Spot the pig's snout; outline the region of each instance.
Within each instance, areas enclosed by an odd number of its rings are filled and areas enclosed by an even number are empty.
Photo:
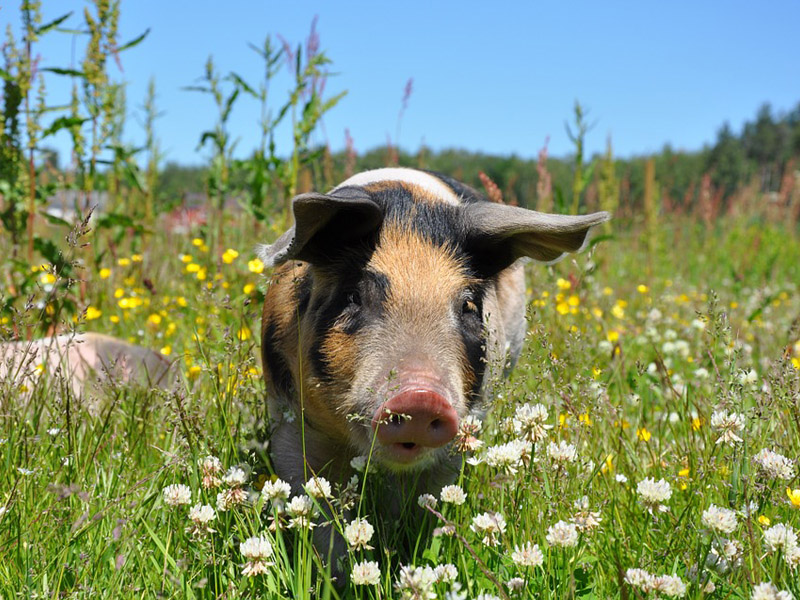
[[[430,389],[418,388],[402,391],[380,406],[373,417],[372,426],[375,431],[377,440],[388,452],[393,459],[402,463],[412,462],[425,448],[439,448],[453,439],[458,430],[458,415],[444,396]]]

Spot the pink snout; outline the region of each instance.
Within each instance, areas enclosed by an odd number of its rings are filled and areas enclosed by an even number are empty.
[[[376,433],[377,440],[397,462],[411,463],[425,448],[439,448],[453,439],[458,430],[458,415],[448,401],[441,395],[429,389],[420,388],[402,391],[379,407],[372,419],[372,426]]]

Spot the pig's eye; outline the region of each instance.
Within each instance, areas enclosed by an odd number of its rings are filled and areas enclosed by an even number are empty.
[[[361,297],[358,291],[351,291],[347,296],[348,308],[359,308],[362,304]]]
[[[462,315],[477,315],[479,311],[476,303],[468,299],[463,302],[462,308]]]

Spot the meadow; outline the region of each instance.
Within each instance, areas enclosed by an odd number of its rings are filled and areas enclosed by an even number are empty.
[[[31,265],[38,287],[12,325],[18,330],[35,326],[57,298],[85,281],[89,305],[63,327],[104,332],[159,350],[179,363],[183,382],[170,392],[112,386],[81,402],[44,377],[34,389],[22,390],[12,379],[0,383],[0,506],[0,597],[325,597],[404,598],[583,597],[789,598],[755,591],[760,583],[798,595],[800,500],[797,467],[800,433],[800,266],[797,233],[763,219],[722,220],[712,229],[686,219],[661,226],[656,243],[622,227],[583,254],[552,267],[529,266],[529,331],[523,357],[508,381],[500,382],[487,420],[463,435],[466,462],[456,486],[406,509],[427,512],[425,527],[410,532],[373,518],[370,483],[382,477],[378,468],[356,463],[349,487],[327,491],[323,482],[312,501],[288,497],[270,470],[263,384],[257,357],[259,304],[270,275],[252,253],[256,240],[244,218],[230,223],[218,252],[201,237],[150,234],[145,244],[137,235],[105,255],[97,269],[77,271],[76,280],[62,279],[49,265]],[[351,575],[346,588],[336,587],[309,542],[310,518],[324,502],[335,509],[359,506],[356,525],[337,519],[336,526],[354,542],[343,569]],[[76,245],[105,243],[99,234],[88,231]],[[2,317],[3,335],[10,335],[11,318]]]
[[[0,381],[0,598],[387,598],[456,600],[506,598],[661,598],[785,600],[800,596],[800,190],[789,140],[800,140],[799,118],[763,116],[739,138],[728,133],[713,150],[615,160],[610,142],[605,156],[584,157],[583,146],[591,122],[577,101],[569,132],[576,152],[566,160],[547,159],[546,147],[535,162],[454,152],[405,154],[391,144],[359,158],[352,147],[334,156],[317,135],[321,119],[343,96],[323,97],[329,63],[313,27],[306,44],[264,43],[254,48],[265,63],[261,81],[222,71],[210,57],[190,91],[217,107],[219,119],[197,135],[209,161],[197,170],[204,219],[186,224],[174,212],[188,185],[169,187],[158,138],[155,85],[144,103],[145,146],[138,147],[125,140],[125,85],[112,68],[147,37],[117,41],[120,2],[93,0],[84,13],[43,21],[39,2],[24,2],[18,42],[10,28],[3,49],[0,149],[0,341],[32,339],[56,333],[96,331],[153,349],[174,362],[179,381],[167,390],[105,382],[77,398],[59,376],[46,377],[40,364]],[[452,449],[465,459],[459,478],[436,497],[406,498],[405,519],[392,523],[377,518],[383,472],[366,456],[353,461],[352,477],[344,488],[316,478],[296,497],[274,474],[259,353],[259,314],[271,273],[254,255],[255,244],[273,241],[288,225],[288,202],[298,192],[328,188],[359,168],[398,164],[439,169],[483,188],[492,199],[555,212],[614,211],[616,219],[596,235],[589,249],[554,266],[527,267],[529,328],[522,357],[508,379],[495,382],[485,421],[464,421]],[[234,159],[235,133],[229,130],[229,114],[245,96],[262,106],[261,147]],[[86,51],[70,68],[38,58],[37,43],[43,35],[72,35]],[[319,556],[310,539],[326,514],[348,543],[348,553],[334,568]],[[43,78],[67,77],[73,86],[68,104],[49,99]],[[58,134],[71,139],[69,164],[59,166],[47,144]],[[286,63],[292,83],[286,96],[266,95],[271,79]],[[277,127],[289,127],[291,141],[285,147],[274,144]],[[396,130],[412,89],[408,82]],[[786,148],[763,148],[780,138]]]

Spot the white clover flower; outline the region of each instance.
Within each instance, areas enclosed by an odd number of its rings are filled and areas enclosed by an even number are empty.
[[[632,586],[641,590],[645,593],[649,592],[652,587],[652,583],[654,578],[650,573],[643,569],[637,568],[630,568],[626,570],[625,582]]]
[[[539,546],[528,541],[521,546],[515,545],[511,555],[512,560],[517,566],[532,567],[542,566],[544,558]]]
[[[501,599],[497,596],[488,592],[480,592],[475,598],[475,600],[499,600]]]
[[[619,483],[627,483],[628,479],[625,475],[620,473],[615,475],[615,480]]]
[[[197,461],[199,465],[202,477],[201,484],[204,489],[213,489],[220,486],[222,482],[219,476],[223,469],[222,462],[216,457],[210,455]]]
[[[669,509],[661,503],[670,499],[672,492],[669,483],[663,479],[656,481],[652,478],[648,477],[637,484],[637,492],[643,505],[652,513],[654,509],[663,512]]]
[[[735,530],[737,525],[737,517],[735,511],[711,504],[708,509],[704,510],[702,514],[702,523],[710,529],[718,531],[722,533],[729,534]]]
[[[223,477],[223,482],[230,487],[243,487],[247,481],[247,473],[240,467],[234,466],[229,469]]]
[[[360,455],[352,458],[350,462],[350,466],[357,472],[363,472],[367,464],[368,457],[364,455]]]
[[[454,582],[458,575],[458,571],[454,564],[446,563],[441,565],[437,565],[434,569],[434,574],[435,572],[437,582],[442,583],[449,583]]]
[[[579,510],[571,519],[580,532],[589,532],[598,527],[602,521],[602,519],[599,512],[589,510],[588,496],[584,496],[574,502],[575,508]]]
[[[400,597],[405,600],[434,600],[437,596],[433,587],[436,582],[436,575],[434,569],[428,566],[423,567],[407,566],[402,566],[395,585],[395,589],[400,593]]]
[[[374,527],[365,519],[355,519],[345,527],[344,535],[351,549],[356,550],[361,548],[366,549],[373,549],[368,544],[374,533]]]
[[[791,459],[764,447],[753,459],[760,471],[768,476],[786,481],[793,479],[794,475],[794,463]]]
[[[484,461],[489,465],[499,469],[511,475],[515,474],[522,463],[525,455],[530,455],[529,445],[521,440],[512,440],[510,442],[487,448],[484,457]]]
[[[163,488],[163,500],[166,505],[171,506],[187,505],[191,503],[192,493],[188,485],[181,484],[173,484]]]
[[[504,533],[506,528],[506,521],[501,513],[485,512],[474,517],[470,528],[474,532],[485,537],[481,540],[485,545],[494,546],[498,544],[498,537]]]
[[[793,600],[793,595],[787,591],[780,591],[770,582],[765,582],[755,586],[751,595],[751,600]]]
[[[463,505],[466,499],[466,494],[460,486],[456,485],[449,485],[442,488],[440,495],[440,498],[443,503],[451,503],[457,505]]]
[[[745,423],[744,414],[732,412],[728,413],[725,409],[713,411],[710,421],[711,426],[720,433],[716,443],[726,443],[730,445],[734,445],[743,441],[738,434],[743,430]]]
[[[377,562],[373,561],[363,561],[354,565],[351,572],[351,580],[354,585],[379,585],[381,576],[380,570]]]
[[[8,507],[6,506],[0,506],[0,522],[8,510]]]
[[[548,410],[544,405],[540,404],[531,405],[527,403],[516,408],[513,423],[516,433],[526,440],[532,443],[537,443],[547,438],[547,431],[554,426],[546,424],[548,417]]]
[[[800,547],[796,546],[788,549],[784,554],[784,559],[788,566],[793,570],[797,569],[800,565]]]
[[[574,524],[566,522],[562,520],[548,528],[546,538],[547,542],[552,546],[565,547],[573,547],[577,545],[579,537],[578,529]]]
[[[758,376],[755,370],[752,369],[748,370],[743,370],[739,373],[738,378],[739,383],[746,386],[756,384],[758,380]]]
[[[703,367],[699,367],[701,368],[697,368],[694,372],[694,376],[695,378],[703,380],[708,379],[709,375],[709,371],[705,368]]]
[[[519,577],[515,577],[510,579],[506,584],[511,594],[517,594],[521,592],[525,587],[525,580]]]
[[[275,502],[276,500],[283,501],[288,500],[291,492],[291,488],[290,484],[280,479],[276,479],[275,481],[267,481],[262,488],[262,494],[270,500]]]
[[[680,577],[673,575],[661,575],[651,579],[651,589],[655,591],[670,597],[681,597],[685,596],[687,589],[686,584],[682,581]]]
[[[216,497],[216,507],[218,511],[225,512],[240,504],[244,503],[248,499],[248,494],[246,490],[240,487],[233,487],[218,493]]]
[[[798,538],[796,533],[792,527],[779,523],[764,531],[764,539],[769,548],[773,552],[782,549],[784,553],[788,553],[792,548],[796,548],[798,544]]]
[[[286,511],[291,518],[289,524],[289,528],[304,529],[314,527],[313,519],[317,513],[315,505],[310,497],[304,495],[302,496],[294,496],[286,506]]]
[[[332,497],[331,485],[328,480],[322,477],[314,477],[306,482],[305,489],[306,493],[311,497],[317,499],[327,499]]]
[[[204,458],[198,459],[198,462],[202,475],[217,475],[221,473],[223,469],[223,466],[219,458],[212,455],[210,455]]]
[[[475,437],[482,427],[482,422],[476,417],[472,415],[468,415],[459,425],[458,431],[455,437],[454,444],[455,449],[460,452],[473,452],[480,448],[484,443]]]
[[[555,462],[563,464],[575,462],[577,458],[577,450],[575,446],[562,440],[557,444],[551,441],[547,447],[547,455]]]
[[[268,567],[274,564],[266,560],[273,555],[273,547],[269,540],[262,536],[249,538],[240,544],[240,553],[248,560],[243,569],[242,574],[249,577],[267,573]]]
[[[216,518],[216,514],[214,508],[209,505],[202,505],[198,503],[190,509],[188,517],[197,527],[207,527],[209,523]]]
[[[426,493],[419,496],[417,500],[420,507],[424,508],[428,507],[431,508],[435,508],[437,504],[437,500],[432,494]]]

